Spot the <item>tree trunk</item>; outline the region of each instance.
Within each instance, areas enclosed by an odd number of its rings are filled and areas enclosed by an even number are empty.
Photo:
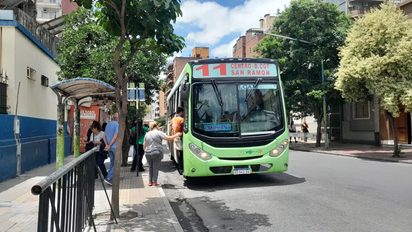
[[[120,170],[122,149],[123,141],[125,138],[126,121],[127,111],[127,84],[126,86],[127,81],[124,77],[124,75],[117,65],[113,65],[116,72],[117,83],[116,84],[116,103],[120,104],[116,104],[119,115],[119,127],[115,157],[113,176],[112,187],[112,204],[115,216],[118,218],[119,216],[119,198],[120,176]],[[122,91],[122,94],[119,92]]]
[[[322,117],[317,117],[317,130],[316,139],[316,143],[315,147],[320,147],[321,145],[322,129],[321,131],[322,127]]]
[[[129,130],[129,124],[127,122],[127,118],[126,120],[125,133],[123,142],[122,151],[123,156],[121,157],[123,158],[122,161],[123,165],[120,166],[127,166],[128,164],[128,156],[130,148],[129,139],[130,135]]]
[[[394,142],[394,150],[393,157],[400,157],[399,145],[398,144],[397,132],[395,126],[395,121],[393,115],[387,111],[386,112],[386,113],[389,119],[390,126],[392,130]]]

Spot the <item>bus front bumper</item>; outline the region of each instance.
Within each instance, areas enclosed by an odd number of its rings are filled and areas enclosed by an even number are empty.
[[[184,172],[185,176],[189,177],[212,176],[230,175],[247,174],[263,173],[276,172],[283,172],[288,170],[289,154],[289,149],[287,148],[283,153],[276,157],[269,156],[269,153],[260,158],[244,160],[228,160],[220,159],[215,156],[211,159],[213,160],[205,161],[201,160],[193,155],[189,152],[185,158],[184,168]]]

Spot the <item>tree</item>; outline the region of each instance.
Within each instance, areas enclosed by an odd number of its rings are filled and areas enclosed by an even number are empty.
[[[163,115],[163,117],[156,118],[155,121],[158,122],[160,127],[163,127],[166,123],[166,119]]]
[[[113,59],[111,60],[115,74],[116,86],[116,95],[117,107],[119,115],[119,132],[117,140],[117,144],[123,144],[124,132],[126,128],[127,102],[127,87],[129,66],[130,62],[135,55],[137,51],[154,51],[158,54],[164,53],[169,54],[182,50],[184,46],[183,38],[174,34],[173,30],[172,22],[175,22],[177,17],[181,15],[180,0],[155,0],[151,1],[129,0],[73,0],[79,5],[89,9],[95,4],[98,10],[96,14],[99,22],[111,36],[117,36],[118,40],[115,46]],[[119,195],[120,173],[120,165],[122,146],[117,146],[115,154],[114,174],[112,192],[112,202],[115,213],[115,217],[119,215]],[[125,48],[128,52],[125,54],[121,53]]]
[[[399,117],[400,105],[404,106],[406,112],[412,112],[412,23],[394,4],[388,3],[381,5],[381,9],[374,9],[363,17],[357,20],[347,37],[345,45],[342,48],[340,54],[341,60],[337,76],[336,89],[342,91],[342,96],[349,101],[369,100],[371,95],[375,95],[379,100],[380,107],[388,116],[394,139],[394,156],[399,158],[400,154],[396,130],[394,123],[394,117]]]
[[[118,37],[112,36],[101,27],[93,17],[93,11],[82,8],[78,8],[78,10],[71,13],[65,17],[65,27],[63,30],[62,36],[59,41],[58,51],[59,55],[58,60],[62,70],[58,72],[59,80],[70,79],[80,77],[86,77],[101,80],[114,86],[116,84],[115,77],[115,73],[111,61],[114,57],[114,47],[118,41]],[[131,61],[128,69],[129,77],[129,81],[137,83],[141,82],[145,83],[147,104],[151,104],[152,90],[158,90],[162,81],[158,77],[162,68],[166,65],[166,56],[162,54],[158,54],[154,52],[142,51],[138,51]],[[127,55],[127,49],[124,49],[122,59]]]
[[[321,139],[321,123],[323,119],[323,96],[326,92],[326,101],[329,106],[341,103],[339,92],[333,89],[335,80],[333,74],[339,63],[338,52],[337,48],[343,44],[348,30],[350,27],[350,18],[337,9],[337,5],[319,0],[298,0],[292,1],[290,7],[286,8],[284,12],[279,12],[274,22],[272,33],[295,38],[301,40],[308,41],[312,44],[270,36],[266,36],[255,49],[261,53],[262,57],[270,58],[279,60],[282,81],[285,83],[285,100],[287,110],[296,114],[300,117],[312,115],[316,118],[318,123],[317,128],[316,146],[319,147]],[[323,60],[325,68],[325,82],[322,84],[321,69],[321,61]]]
[[[125,135],[124,133],[125,138],[123,141],[122,150],[122,154],[127,154],[129,153],[130,147],[129,139],[130,137],[130,133],[129,129],[133,128],[135,124],[133,124],[139,120],[142,120],[150,111],[150,107],[146,104],[140,104],[139,107],[139,111],[137,116],[136,110],[136,106],[130,106],[129,104],[128,108],[126,120],[126,126]],[[128,159],[128,155],[122,155],[122,160],[123,166],[127,166]],[[112,106],[112,111],[113,113],[117,112],[117,108],[115,103]]]

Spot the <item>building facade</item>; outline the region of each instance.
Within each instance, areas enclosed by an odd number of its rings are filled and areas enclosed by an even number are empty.
[[[192,51],[192,57],[200,58],[204,59],[208,59],[209,57],[209,47],[195,47]]]
[[[60,17],[64,15],[68,14],[73,11],[77,10],[78,6],[75,2],[71,2],[70,0],[37,0],[36,5],[37,12],[37,16],[36,18],[37,22],[41,24]]]
[[[400,4],[398,5],[401,10],[406,14],[404,15],[407,15],[409,20],[412,20],[412,0],[402,0]]]
[[[57,97],[50,87],[58,82],[56,72],[60,70],[59,66],[56,61],[55,44],[55,37],[40,25],[29,15],[16,8],[15,11],[7,10],[0,10],[0,70],[2,70],[0,89],[0,181],[15,177],[18,171],[17,164],[18,144],[21,145],[20,167],[22,173],[46,164],[54,162],[56,158],[56,139]],[[70,135],[65,133],[65,154],[70,155]],[[15,119],[19,119],[19,127],[15,126]],[[18,127],[20,133],[15,133]]]
[[[394,145],[393,131],[389,123],[389,117],[379,108],[379,101],[375,96],[372,101],[364,102],[348,102],[343,107],[342,134],[344,142],[359,143],[375,145]],[[400,105],[400,114],[398,118],[395,118],[395,127],[399,144],[411,144],[412,118],[410,113],[406,113]],[[398,7],[407,15],[409,19],[412,19],[412,0],[400,1],[395,3],[399,3]]]
[[[233,48],[233,57],[243,57],[252,58],[256,56],[260,56],[258,52],[253,51],[254,49],[258,44],[265,36],[264,34],[258,34],[251,32],[247,31],[245,36],[240,36],[237,41]],[[261,28],[265,30],[270,30],[273,26],[273,22],[275,18],[275,16],[271,16],[270,14],[266,14],[263,19],[259,19],[259,28]]]

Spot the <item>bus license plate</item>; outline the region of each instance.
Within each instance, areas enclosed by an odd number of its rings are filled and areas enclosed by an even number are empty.
[[[247,169],[234,169],[234,175],[246,174],[250,174],[251,173],[249,168],[245,168]]]

